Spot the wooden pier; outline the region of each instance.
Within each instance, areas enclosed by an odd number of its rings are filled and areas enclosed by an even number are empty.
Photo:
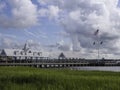
[[[63,68],[72,67],[87,66],[120,66],[120,60],[106,60],[100,59],[102,60],[92,59],[46,59],[42,60],[44,59],[36,60],[28,59],[30,60],[26,59],[23,59],[25,60],[11,60],[7,61],[9,60],[3,60],[5,61],[0,60],[1,62],[0,61],[0,66],[28,66],[42,68]]]
[[[39,68],[37,67],[44,68],[57,68],[60,67],[58,68],[62,67],[60,68],[66,67],[70,67],[83,66],[88,66],[89,63],[0,63],[0,66],[31,66],[35,67]]]

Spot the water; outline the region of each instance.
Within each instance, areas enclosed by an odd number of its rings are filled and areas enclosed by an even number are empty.
[[[75,70],[84,70],[95,71],[93,70],[97,71],[95,70],[100,71],[107,71],[120,72],[120,66],[87,66],[85,67],[74,67],[70,69]]]

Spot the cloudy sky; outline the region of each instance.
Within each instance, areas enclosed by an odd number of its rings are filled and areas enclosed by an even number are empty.
[[[80,54],[84,56],[88,56],[89,59],[91,56],[95,58],[96,56],[92,55],[97,53],[97,49],[99,45],[101,56],[101,57],[110,58],[120,58],[120,7],[119,0],[0,0],[0,48],[13,48],[17,47],[21,48],[25,42],[27,42],[32,46],[36,48],[43,48],[43,47],[53,51],[57,49],[57,50],[64,51],[72,51],[82,53]],[[96,42],[97,40],[96,35],[95,37],[94,33],[98,28],[99,30],[98,36],[100,41],[104,42],[101,44]],[[94,46],[93,43],[95,40],[96,44]]]

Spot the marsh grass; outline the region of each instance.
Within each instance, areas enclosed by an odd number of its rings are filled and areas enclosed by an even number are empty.
[[[28,67],[0,67],[0,90],[120,90],[120,72],[112,72],[94,71],[77,71],[65,69],[44,69]]]

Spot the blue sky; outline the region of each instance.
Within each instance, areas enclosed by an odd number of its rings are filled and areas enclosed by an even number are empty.
[[[65,51],[73,51],[83,53],[87,55],[91,53],[97,52],[96,51],[97,45],[93,47],[93,42],[96,41],[96,37],[92,34],[99,28],[100,30],[99,34],[100,40],[104,42],[102,46],[101,44],[100,50],[101,48],[101,53],[107,53],[109,57],[112,57],[120,54],[120,7],[119,9],[120,1],[118,0],[68,0],[55,0],[0,0],[0,48],[12,48],[16,45],[17,46],[21,46],[27,41],[30,43],[39,43],[40,47],[42,44],[42,46],[51,48],[51,46],[58,49],[58,50]],[[114,45],[110,44],[114,43]]]
[[[17,41],[24,43],[27,41],[25,40],[33,40],[37,42],[40,42],[42,44],[54,44],[61,39],[61,36],[55,33],[58,33],[63,30],[62,29],[56,22],[55,24],[55,21],[50,20],[46,17],[41,17],[43,18],[39,18],[38,23],[39,24],[28,27],[22,28],[18,28],[8,27],[10,28],[5,27],[1,27],[0,29],[0,33],[9,37],[12,36],[10,37],[15,37],[17,38],[13,38]],[[6,5],[2,13],[1,14],[3,13],[10,18],[12,17],[11,10],[12,10],[10,5],[9,2],[1,0],[1,2],[6,4]],[[37,9],[41,8],[41,5],[36,1],[38,0],[32,0],[32,3],[37,6]],[[40,19],[40,23],[39,21]]]

